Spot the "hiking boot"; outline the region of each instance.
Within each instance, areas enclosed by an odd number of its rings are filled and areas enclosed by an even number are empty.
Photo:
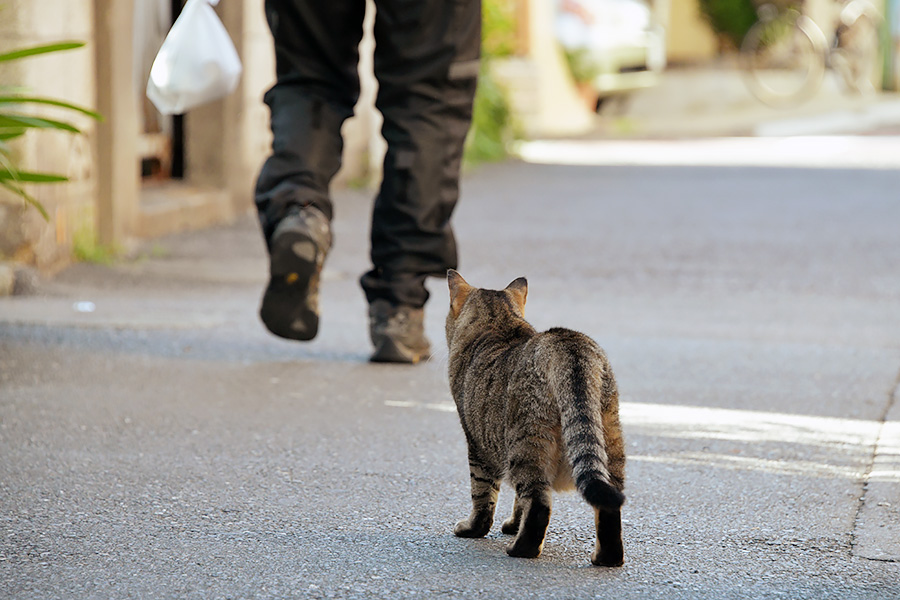
[[[293,206],[275,228],[269,245],[270,263],[270,280],[263,297],[260,309],[260,317],[270,332],[283,338],[298,340],[312,340],[317,334],[319,317],[318,294],[320,275],[326,255],[331,246],[332,240],[328,219],[322,212],[311,206]]]
[[[370,362],[415,364],[430,357],[430,345],[424,333],[424,309],[402,305],[392,305],[389,301],[378,299],[369,306],[369,324],[371,340],[375,348]]]

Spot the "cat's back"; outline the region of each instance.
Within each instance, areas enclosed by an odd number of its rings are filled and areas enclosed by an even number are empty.
[[[511,383],[510,388],[527,389],[533,394],[543,393],[547,396],[557,397],[562,389],[576,390],[605,388],[606,395],[615,393],[611,367],[604,351],[596,341],[586,334],[571,329],[561,328],[553,328],[533,336],[523,347],[519,362],[520,368],[516,370],[517,375]]]
[[[528,341],[526,354],[534,356],[534,368],[551,371],[560,367],[560,363],[590,363],[597,360],[605,363],[605,353],[598,343],[589,336],[578,331],[566,328],[556,327],[535,335]]]

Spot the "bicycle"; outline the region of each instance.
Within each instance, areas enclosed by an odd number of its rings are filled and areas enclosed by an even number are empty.
[[[772,4],[764,4],[758,10],[759,20],[750,28],[741,45],[740,52],[745,82],[750,92],[764,103],[774,107],[784,107],[798,104],[810,98],[821,86],[827,69],[834,69],[849,91],[857,93],[869,93],[874,91],[871,79],[878,55],[880,12],[867,0],[850,0],[840,5],[836,30],[830,42],[818,25],[795,6],[780,8]]]

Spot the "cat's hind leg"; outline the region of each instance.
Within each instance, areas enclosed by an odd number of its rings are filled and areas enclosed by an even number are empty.
[[[465,537],[469,538],[484,537],[489,531],[493,523],[495,509],[500,487],[500,479],[494,477],[480,463],[473,461],[470,457],[470,472],[471,494],[473,509],[468,519],[458,522],[454,529],[454,534],[459,537]]]
[[[517,487],[517,498],[516,503],[521,512],[521,520],[515,540],[508,546],[507,552],[510,556],[528,558],[535,558],[541,553],[551,513],[552,499],[549,485],[523,484]]]
[[[514,541],[507,547],[507,554],[514,557],[535,558],[541,553],[551,513],[552,501],[551,491],[559,452],[559,444],[555,437],[538,434],[532,432],[551,431],[553,424],[539,421],[533,421],[529,423],[520,423],[520,429],[511,435],[512,440],[508,452],[510,458],[507,471],[509,480],[516,492],[516,498],[513,518],[515,522],[517,513],[519,524]]]
[[[522,505],[519,501],[518,495],[514,502],[512,516],[502,523],[501,530],[502,533],[510,535],[515,535],[519,530],[522,517]]]
[[[591,557],[592,564],[599,566],[617,567],[624,563],[624,552],[621,531],[621,512],[619,508],[612,511],[595,508],[596,544]]]
[[[620,566],[624,563],[624,554],[621,521],[621,509],[603,510],[595,508],[596,542],[595,549],[591,557],[591,561],[594,565],[615,567]],[[625,447],[617,411],[608,410],[603,413],[603,426],[608,457],[608,465],[610,481],[614,488],[621,492],[624,486],[625,474]]]

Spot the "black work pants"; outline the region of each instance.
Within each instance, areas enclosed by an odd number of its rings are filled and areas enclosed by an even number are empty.
[[[381,297],[394,303],[423,306],[428,297],[423,283],[427,275],[443,275],[457,264],[457,250],[449,220],[457,200],[462,148],[471,120],[479,60],[481,17],[480,0],[376,0],[374,72],[379,83],[376,105],[384,118],[382,133],[388,144],[380,190],[374,203],[371,232],[371,270],[360,279],[369,303]],[[265,0],[266,16],[275,41],[277,82],[264,98],[271,110],[272,153],[261,170],[256,189],[256,204],[267,241],[290,205],[314,205],[330,219],[334,216],[328,185],[340,166],[342,146],[341,125],[351,115],[359,95],[358,52],[366,0]]]

